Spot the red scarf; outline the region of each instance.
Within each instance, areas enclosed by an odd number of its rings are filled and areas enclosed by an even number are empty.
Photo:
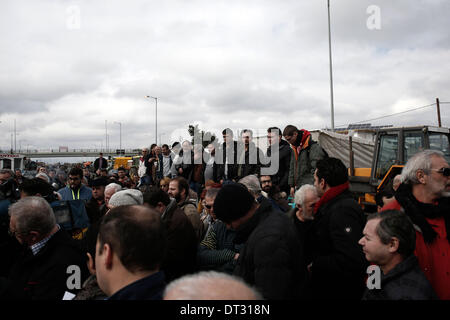
[[[297,154],[300,154],[300,151],[305,148],[308,147],[309,143],[308,144],[310,135],[312,134],[308,131],[304,129],[302,129],[298,131],[300,131],[303,133],[302,136],[300,143],[298,147],[296,147],[296,150]]]
[[[345,191],[349,189],[349,183],[348,181],[343,184],[333,187],[332,187],[327,191],[326,191],[320,199],[315,205],[314,210],[315,214],[318,211],[321,206],[327,203]]]

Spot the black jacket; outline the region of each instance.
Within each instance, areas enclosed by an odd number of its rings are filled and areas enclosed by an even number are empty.
[[[368,265],[361,247],[358,243],[362,236],[362,232],[365,225],[365,216],[359,205],[352,197],[351,193],[347,190],[337,196],[321,206],[315,216],[312,239],[312,271],[313,297],[320,299],[355,299],[360,300],[365,288],[366,269]]]
[[[256,145],[252,142],[251,142],[247,151],[246,152],[244,144],[238,144],[236,175],[236,181],[246,176],[251,175],[260,175],[260,168],[263,161],[264,163],[264,155],[260,148],[256,147]]]
[[[94,224],[98,222],[106,213],[108,209],[103,201],[103,204],[99,205],[96,199],[92,198],[86,203],[86,210],[89,220],[90,224]]]
[[[218,180],[225,179],[225,164],[227,161],[227,176],[228,180],[236,180],[237,176],[237,163],[238,145],[237,141],[233,141],[233,145],[232,149],[230,145],[227,149],[225,141],[222,145],[216,152],[215,159],[216,163],[219,165],[218,170],[218,177],[217,175]]]
[[[156,273],[149,276],[136,281],[132,283],[121,289],[112,295],[108,300],[162,300],[163,292],[166,284],[165,279],[164,272],[160,271]]]
[[[162,154],[156,155],[152,153],[149,153],[148,155],[144,157],[143,162],[144,160],[144,165],[146,168],[146,175],[150,177],[151,177],[152,183],[156,184],[156,180],[161,179],[162,179],[163,175],[163,171],[162,164],[163,158]],[[154,158],[154,160],[150,162],[148,161],[152,158]],[[155,168],[155,161],[157,165],[157,168]]]
[[[24,249],[16,261],[8,278],[8,288],[3,299],[36,300],[60,300],[63,298],[65,291],[74,292],[68,289],[67,284],[68,278],[77,273],[68,273],[68,267],[74,265],[79,267],[81,272],[80,286],[88,278],[88,271],[86,265],[86,254],[80,249],[80,245],[67,234],[64,230],[61,229],[54,234],[41,250],[34,256],[29,248]]]
[[[291,157],[292,150],[288,142],[282,139],[279,145],[278,158],[279,156],[278,168],[275,174],[276,175],[272,175],[272,180],[273,184],[278,185],[281,191],[290,192],[288,182],[289,172]],[[269,161],[272,153],[271,146],[269,146],[267,150],[266,157],[266,161]],[[269,162],[266,166],[267,167],[271,166]]]
[[[297,299],[303,296],[306,278],[302,249],[292,224],[286,215],[273,209],[271,203],[267,200],[262,200],[260,206],[250,219],[236,230],[235,244],[246,243],[241,251],[234,274],[242,278],[249,284],[255,286],[265,299]]]
[[[94,168],[96,172],[98,169],[107,168],[108,165],[107,160],[106,158],[102,158],[102,164],[100,168],[100,158],[97,158],[94,162]]]
[[[286,213],[290,219],[295,228],[296,232],[304,251],[305,262],[307,266],[312,260],[312,255],[311,250],[312,242],[313,220],[303,222],[298,219],[296,215],[298,208],[293,208]]]
[[[438,298],[431,285],[420,268],[417,259],[414,255],[411,255],[396,266],[385,275],[380,271],[381,278],[380,285],[380,289],[366,289],[362,300],[437,300]]]
[[[187,154],[186,155],[182,149],[179,154],[179,162],[175,164],[175,167],[177,175],[183,177],[189,182],[191,181],[194,165],[194,153],[192,150]],[[178,171],[179,171],[180,167],[183,171],[184,172],[180,175]]]
[[[167,282],[169,282],[177,278],[195,271],[196,267],[197,241],[197,237],[191,222],[181,209],[177,205],[176,201],[172,200],[170,204],[167,206],[166,210],[162,216],[162,220],[166,227],[167,233],[167,250],[165,258],[160,269],[165,272]]]
[[[220,164],[217,163],[215,159],[216,159],[215,153],[214,156],[214,161],[212,165],[212,180],[217,183],[220,182],[219,176],[220,170]],[[205,153],[204,154],[204,160],[205,164],[203,173],[204,172],[205,174],[206,170],[208,161],[211,159],[211,154]],[[204,181],[206,184],[206,177],[204,177],[205,181]]]

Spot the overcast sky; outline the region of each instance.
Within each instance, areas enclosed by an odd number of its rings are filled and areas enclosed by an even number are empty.
[[[9,150],[16,118],[16,148],[96,148],[105,147],[105,119],[111,148],[119,148],[119,122],[122,126],[122,148],[139,148],[155,142],[155,99],[145,99],[146,95],[158,97],[158,131],[163,143],[172,142],[187,134],[188,124],[199,124],[200,128],[219,133],[223,128],[264,130],[270,126],[279,126],[282,130],[288,123],[310,130],[331,127],[327,0],[188,0],[68,1],[46,0],[34,1],[2,0],[0,14],[0,148]],[[441,102],[450,102],[450,0],[331,0],[331,20],[335,115],[335,127],[363,121],[432,104],[438,96]],[[369,122],[375,125],[437,124],[436,107],[432,106],[412,112]],[[450,126],[450,104],[441,104],[443,126]]]

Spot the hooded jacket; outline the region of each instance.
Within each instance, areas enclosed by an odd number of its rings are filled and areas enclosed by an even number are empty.
[[[314,184],[314,174],[316,167],[316,162],[326,157],[326,154],[320,145],[312,139],[311,134],[305,130],[298,130],[303,133],[297,138],[302,141],[298,143],[300,145],[292,147],[293,153],[292,151],[290,162],[288,184],[292,187],[298,188],[306,184]]]

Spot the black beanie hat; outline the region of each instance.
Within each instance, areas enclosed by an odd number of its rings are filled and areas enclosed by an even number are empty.
[[[244,185],[239,183],[231,183],[222,187],[218,193],[215,199],[213,207],[214,209],[214,213],[218,219],[225,223],[229,223],[233,221],[237,220],[242,217],[250,210],[252,206],[255,202],[255,199],[252,195]]]

